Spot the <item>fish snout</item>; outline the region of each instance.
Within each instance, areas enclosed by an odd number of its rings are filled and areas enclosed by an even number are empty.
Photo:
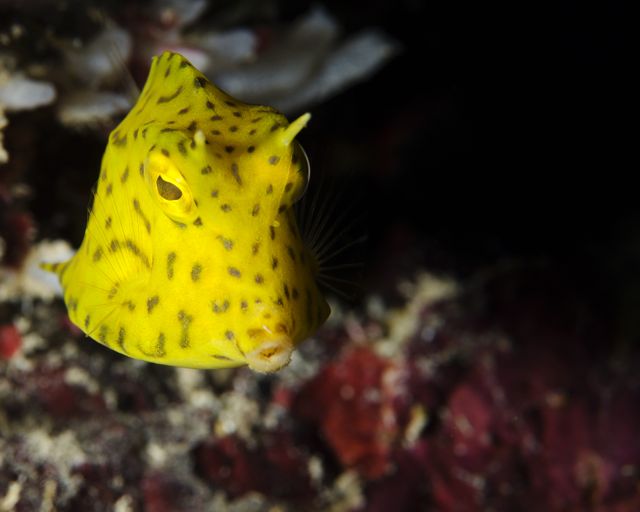
[[[288,330],[280,323],[277,328],[272,330],[266,326],[256,329],[251,329],[247,332],[252,343],[251,349],[245,352],[245,357],[247,364],[252,370],[263,373],[269,373],[277,371],[287,365],[290,361],[294,346],[293,340],[289,335]]]

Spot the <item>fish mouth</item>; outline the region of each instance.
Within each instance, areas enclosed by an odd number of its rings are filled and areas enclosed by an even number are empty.
[[[276,337],[267,339],[263,341],[253,350],[245,354],[246,361],[249,367],[256,372],[265,373],[271,373],[279,370],[288,364],[290,361],[293,350],[293,343],[290,337],[285,334],[281,334]]]

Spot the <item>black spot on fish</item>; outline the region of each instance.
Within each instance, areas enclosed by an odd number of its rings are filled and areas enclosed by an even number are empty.
[[[100,261],[100,258],[101,260],[103,254],[103,250],[102,247],[98,247],[95,251],[93,255],[93,261],[96,262]]]
[[[125,242],[125,247],[145,265],[145,267],[150,268],[150,262],[148,257],[139,247],[133,240],[127,239]]]
[[[271,263],[272,270],[275,270],[278,266],[279,262],[278,258],[274,257],[272,257],[272,265]]]
[[[178,115],[183,115],[187,113],[189,111],[190,107],[187,107],[183,108],[178,111]]]
[[[228,274],[234,277],[239,278],[241,277],[241,273],[240,272],[237,268],[233,267],[228,267]]]
[[[227,145],[229,146],[225,146],[225,151],[230,154],[231,153],[235,150],[234,146],[233,146]]]
[[[192,268],[191,273],[191,278],[193,282],[196,282],[200,279],[202,271],[202,265],[198,263],[195,263]]]
[[[196,77],[194,80],[194,87],[197,88],[203,88],[205,87],[207,82],[205,78],[201,77]]]
[[[176,98],[182,91],[184,87],[180,86],[179,86],[177,90],[172,94],[167,96],[162,96],[158,98],[157,103],[158,104],[169,102]]]
[[[223,245],[225,249],[229,251],[233,249],[233,241],[218,234],[217,239],[220,240]]]
[[[257,284],[263,284],[264,282],[264,277],[261,275],[263,274],[256,274],[254,278],[254,279]]]
[[[113,133],[112,140],[113,145],[116,146],[121,147],[126,146],[127,140],[127,134],[125,134],[121,137],[119,136],[119,132],[117,131]]]
[[[211,166],[207,165],[207,166],[201,169],[201,174],[204,175],[210,174],[212,171],[212,170]]]
[[[102,343],[103,344],[107,344],[107,342],[108,326],[103,324],[100,327],[98,335],[98,341]]]
[[[275,239],[275,228],[272,226],[269,227],[271,241]]]
[[[260,248],[260,244],[259,242],[255,242],[252,246],[252,255],[254,255],[254,256],[258,254]]]
[[[204,224],[199,216],[198,219],[197,217],[193,223],[193,225],[200,227]]]
[[[177,147],[179,151],[182,155],[186,155],[187,153],[185,146],[184,141],[181,141],[177,143]]]
[[[180,345],[182,348],[186,348],[190,346],[189,332],[189,328],[193,319],[193,316],[187,314],[183,309],[178,312],[178,319],[181,324],[181,332]]]
[[[122,174],[120,179],[123,184],[127,181],[129,174],[129,167],[127,166]]]
[[[135,211],[139,216],[143,222],[145,226],[146,231],[149,233],[151,232],[151,224],[149,220],[143,211],[139,202],[138,199],[134,199],[133,202],[134,209]]]
[[[234,177],[238,185],[242,185],[242,181],[240,176],[239,173],[239,169],[237,163],[236,164],[235,162],[231,164],[231,170]]]
[[[255,204],[252,209],[251,214],[254,217],[258,215],[260,210],[260,204]]]
[[[60,267],[59,276],[60,282],[64,282],[66,273],[70,267],[70,261],[69,261],[65,263]]]
[[[158,305],[159,301],[159,297],[160,296],[156,295],[147,299],[147,310],[149,314],[151,314],[154,308]]]
[[[126,334],[125,328],[121,326],[119,330],[118,335],[117,342],[122,351],[126,352],[124,345]]]
[[[229,308],[230,304],[228,300],[224,300],[223,302],[217,301],[213,301],[212,304],[212,308],[213,312],[218,314],[226,312]]]
[[[174,252],[170,252],[167,257],[167,277],[170,281],[173,278],[174,274],[174,266],[176,258],[176,253]]]
[[[159,333],[158,339],[156,343],[155,352],[156,357],[163,357],[166,355],[165,346],[165,336],[163,332]]]

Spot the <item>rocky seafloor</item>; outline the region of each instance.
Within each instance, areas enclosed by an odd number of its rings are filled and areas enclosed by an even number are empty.
[[[474,110],[488,99],[476,78],[484,31],[468,33],[457,12],[408,1],[393,5],[328,2],[322,8],[305,3],[175,1],[133,2],[123,10],[111,2],[33,2],[0,4],[0,161],[0,511],[444,511],[573,511],[631,512],[640,510],[640,352],[638,348],[638,211],[616,187],[617,206],[605,208],[596,199],[612,191],[605,181],[564,184],[553,169],[529,171],[535,150],[508,159],[508,172],[516,169],[524,184],[480,169],[497,161],[485,155],[495,139],[510,140]],[[336,228],[336,250],[365,233],[369,238],[335,265],[360,292],[348,301],[329,289],[332,315],[313,337],[300,345],[288,367],[271,376],[245,369],[203,371],[165,367],[125,358],[88,339],[70,321],[53,285],[33,265],[45,255],[64,255],[81,241],[88,199],[108,132],[128,107],[127,80],[103,51],[115,47],[136,82],[143,79],[149,56],[165,48],[182,52],[237,95],[278,106],[289,114],[309,108],[315,117],[301,138],[310,156],[314,174],[333,182],[322,193],[354,219],[366,215],[345,233]],[[594,47],[589,33],[560,29],[552,53],[593,66],[612,46]],[[561,94],[563,108],[575,98],[572,77],[553,73]],[[556,110],[544,133],[548,135],[557,123],[576,129],[588,117],[567,125],[574,111]],[[565,159],[580,167],[595,156],[580,144],[583,156]],[[579,146],[559,128],[555,129],[566,148]],[[429,76],[418,80],[414,70],[425,61]],[[340,211],[333,217],[350,226]],[[524,187],[535,199],[520,195]]]

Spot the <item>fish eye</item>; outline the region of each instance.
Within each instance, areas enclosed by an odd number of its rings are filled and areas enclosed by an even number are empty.
[[[295,203],[299,201],[305,194],[309,186],[310,176],[310,163],[307,155],[304,149],[298,142],[294,142],[294,152],[293,157],[295,161],[299,162],[299,166],[297,170],[301,184],[300,185],[295,192],[292,198],[292,202]]]
[[[173,184],[169,182],[164,180],[161,176],[157,176],[156,185],[159,195],[163,198],[167,200],[173,201],[182,198],[182,191],[178,187]]]
[[[158,205],[166,215],[175,221],[184,223],[194,219],[197,215],[197,208],[189,186],[185,178],[173,161],[159,151],[151,151],[145,163],[145,171],[148,189]]]

